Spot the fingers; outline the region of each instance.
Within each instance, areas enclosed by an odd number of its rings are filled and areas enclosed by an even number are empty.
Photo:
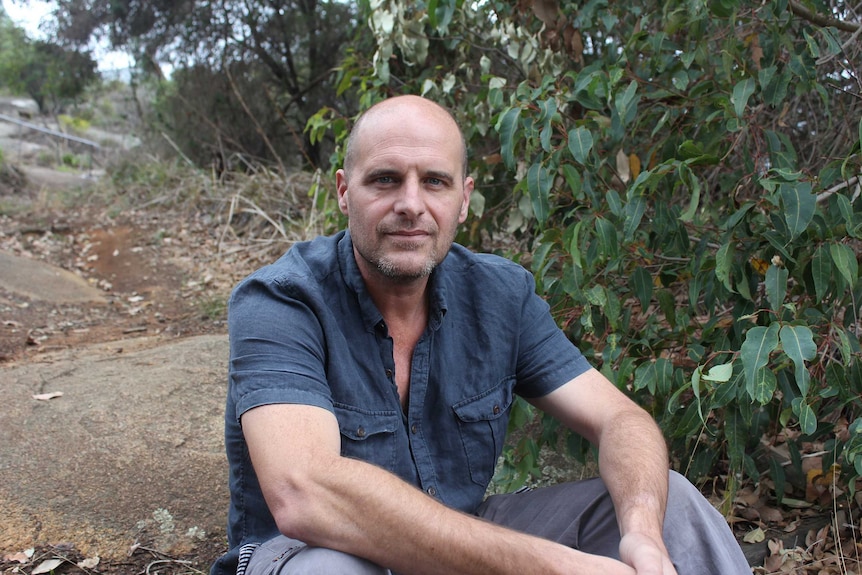
[[[663,544],[642,533],[629,533],[624,536],[620,543],[620,552],[621,560],[626,564],[634,568],[637,575],[678,575],[665,549]]]

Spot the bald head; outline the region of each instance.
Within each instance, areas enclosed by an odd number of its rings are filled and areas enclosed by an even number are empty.
[[[436,103],[421,97],[412,95],[406,95],[390,98],[376,104],[360,115],[353,127],[347,141],[344,159],[344,171],[348,177],[357,160],[365,124],[373,125],[376,119],[380,119],[385,116],[412,118],[421,117],[430,122],[437,123],[442,122],[451,124],[453,134],[457,133],[461,141],[463,177],[467,175],[467,153],[465,139],[456,121],[450,111]]]

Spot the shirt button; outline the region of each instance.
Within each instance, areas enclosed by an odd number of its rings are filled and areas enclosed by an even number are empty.
[[[385,373],[387,378],[391,378],[393,375],[393,371],[390,369],[386,369]]]
[[[435,497],[436,497],[437,491],[435,487],[433,486],[432,486],[427,489],[427,492],[430,496]]]
[[[501,410],[498,404],[493,407],[493,414],[497,415],[498,414],[499,414]]]
[[[359,427],[357,430],[357,436],[361,438],[364,437],[365,437],[366,433],[364,429],[364,427]]]
[[[418,427],[415,423],[411,425],[411,432],[414,434],[416,434],[418,430]]]

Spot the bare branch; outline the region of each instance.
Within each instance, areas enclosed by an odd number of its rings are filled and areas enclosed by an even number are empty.
[[[813,12],[795,0],[790,0],[789,5],[791,10],[794,14],[807,20],[817,25],[827,27],[834,27],[844,31],[853,33],[860,29],[861,25],[858,23],[844,21],[834,18]]]

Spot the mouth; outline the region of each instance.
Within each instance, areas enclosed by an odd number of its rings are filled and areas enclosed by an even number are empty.
[[[388,228],[390,229],[385,228],[380,230],[383,235],[390,236],[395,238],[414,239],[419,239],[433,235],[430,231],[417,228],[409,229]]]
[[[391,249],[413,251],[423,248],[430,240],[431,233],[421,230],[393,230],[384,233],[384,237],[388,238]]]

